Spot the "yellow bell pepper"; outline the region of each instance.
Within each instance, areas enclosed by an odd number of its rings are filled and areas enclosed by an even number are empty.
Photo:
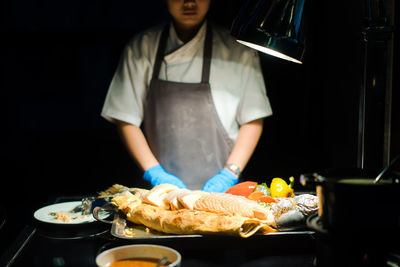
[[[292,177],[289,178],[290,182],[290,185],[287,184],[286,181],[281,178],[274,178],[272,179],[270,187],[271,197],[294,197],[294,193],[292,187],[294,182],[294,178]]]

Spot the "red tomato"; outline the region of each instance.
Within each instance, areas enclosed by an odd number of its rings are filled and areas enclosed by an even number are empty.
[[[264,196],[264,193],[260,191],[255,191],[253,192],[247,197],[248,199],[257,201]]]
[[[266,195],[258,199],[259,201],[269,203],[278,203],[276,202],[278,201],[273,198],[269,196],[266,196]]]
[[[254,191],[257,185],[257,182],[249,181],[244,181],[246,182],[239,183],[229,188],[225,193],[233,194],[234,195],[238,195],[242,196],[247,197]]]

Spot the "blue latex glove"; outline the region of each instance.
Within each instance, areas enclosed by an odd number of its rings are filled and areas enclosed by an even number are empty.
[[[157,185],[166,183],[174,185],[180,188],[187,188],[187,186],[177,177],[165,171],[165,169],[159,164],[154,166],[153,166],[146,170],[143,175],[143,179],[149,182],[150,182],[153,187]]]
[[[229,188],[238,183],[239,179],[231,172],[224,168],[220,172],[209,179],[203,187],[202,190],[208,192],[224,192]]]

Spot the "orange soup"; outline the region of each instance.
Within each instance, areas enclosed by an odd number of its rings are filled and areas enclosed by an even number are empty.
[[[118,260],[113,262],[106,266],[109,267],[155,267],[157,264],[159,260],[158,259],[146,258],[136,258],[132,259]],[[164,267],[167,265],[171,263],[167,263],[166,265],[160,265]]]

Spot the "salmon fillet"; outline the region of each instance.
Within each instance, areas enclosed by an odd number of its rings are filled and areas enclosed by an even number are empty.
[[[194,209],[201,211],[206,211],[224,214],[235,215],[239,215],[244,217],[253,218],[259,219],[265,221],[270,225],[274,224],[275,219],[273,214],[271,210],[258,204],[257,202],[248,199],[242,196],[238,196],[230,194],[222,193],[211,193],[201,197],[195,202]]]

